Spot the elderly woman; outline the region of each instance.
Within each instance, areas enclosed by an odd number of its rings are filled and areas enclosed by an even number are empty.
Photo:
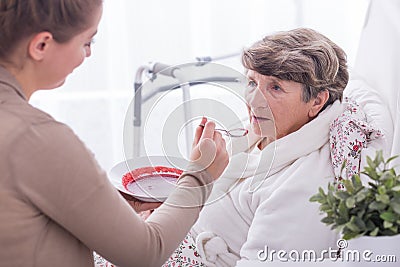
[[[302,256],[304,251],[315,251],[316,258],[330,256],[323,250],[336,249],[337,235],[320,222],[318,206],[309,202],[310,196],[317,192],[320,186],[324,187],[335,177],[331,161],[329,137],[330,124],[343,112],[342,97],[349,78],[344,50],[323,35],[313,30],[302,28],[267,36],[244,51],[242,58],[248,80],[246,99],[248,103],[250,119],[250,133],[246,144],[233,144],[234,155],[223,176],[214,188],[212,201],[202,212],[192,232],[197,239],[197,247],[202,258],[207,266],[233,266],[240,260],[267,260],[278,261],[277,252],[281,250],[280,258]]]

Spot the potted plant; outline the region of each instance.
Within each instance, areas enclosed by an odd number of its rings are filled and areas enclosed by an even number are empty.
[[[396,253],[400,252],[400,208],[400,175],[396,174],[395,168],[389,168],[389,163],[398,156],[384,160],[382,151],[378,151],[373,159],[366,157],[367,165],[361,173],[365,175],[370,180],[363,184],[359,175],[353,175],[351,179],[342,179],[340,176],[335,183],[329,184],[326,193],[323,188],[319,188],[319,192],[310,198],[310,202],[318,202],[320,205],[320,210],[325,216],[321,221],[326,224],[337,230],[342,234],[342,238],[346,240],[353,240],[368,246],[376,245],[378,240],[384,242],[384,245],[378,245],[378,248],[384,251],[389,252],[388,242],[394,242]],[[345,186],[342,190],[338,185],[338,181]],[[397,255],[397,261],[400,261],[400,255]],[[376,237],[371,240],[365,241],[371,237]],[[399,240],[392,241],[393,237]],[[344,170],[345,163],[341,166]],[[386,238],[375,238],[384,236]],[[354,244],[351,249],[355,249]],[[369,247],[371,250],[376,248]]]

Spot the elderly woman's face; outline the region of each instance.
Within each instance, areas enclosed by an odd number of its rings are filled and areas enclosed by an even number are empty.
[[[265,76],[251,70],[247,72],[248,86],[246,93],[246,99],[249,106],[250,121],[254,133],[262,137],[267,137],[272,141],[283,137],[297,130],[310,121],[309,113],[312,105],[311,100],[308,104],[302,101],[302,84],[291,81],[284,81],[272,76]]]

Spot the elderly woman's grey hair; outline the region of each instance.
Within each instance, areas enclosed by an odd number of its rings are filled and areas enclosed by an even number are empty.
[[[329,93],[329,98],[323,109],[337,100],[342,100],[344,90],[348,82],[349,76],[347,68],[347,58],[345,52],[337,45],[325,36],[314,30],[306,28],[299,28],[293,30],[274,33],[257,42],[243,52],[242,57],[242,63],[245,68],[255,71],[263,75],[276,77],[283,80],[294,81],[303,84],[303,101],[307,102],[316,97],[320,91],[327,90]]]

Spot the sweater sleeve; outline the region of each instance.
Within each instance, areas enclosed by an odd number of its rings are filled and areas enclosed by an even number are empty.
[[[178,182],[177,188],[163,205],[158,208],[145,222],[139,217],[114,188],[96,162],[93,156],[67,126],[56,123],[49,124],[33,127],[19,138],[15,145],[10,163],[17,188],[28,202],[32,203],[43,214],[60,226],[60,230],[70,233],[87,246],[118,266],[160,266],[177,247],[197,218],[202,206],[210,194],[212,177],[205,171],[200,172],[188,171],[183,174]]]

